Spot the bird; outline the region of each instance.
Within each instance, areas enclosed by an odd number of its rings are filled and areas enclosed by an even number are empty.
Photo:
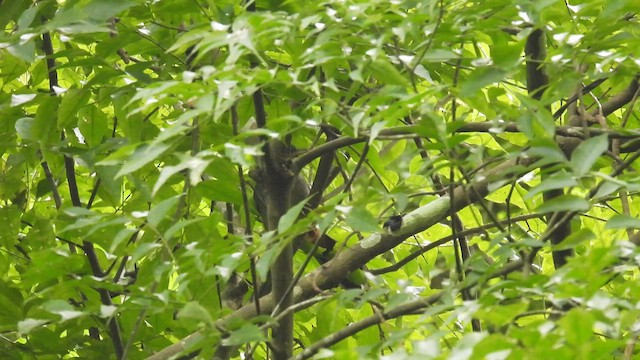
[[[298,250],[302,248],[307,248],[304,243],[311,244],[318,243],[318,246],[328,250],[332,250],[337,242],[326,234],[321,234],[317,226],[312,226],[306,233],[296,239],[294,243],[294,250]],[[298,174],[294,178],[290,187],[289,204],[297,204],[308,198],[310,194],[310,188],[304,177]],[[267,196],[267,188],[263,181],[256,181],[253,198],[261,220],[263,224],[266,224],[267,218],[267,210],[266,206]],[[301,215],[304,216],[312,210],[306,205],[302,211]]]

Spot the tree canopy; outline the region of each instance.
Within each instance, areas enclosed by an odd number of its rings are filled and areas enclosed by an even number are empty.
[[[640,175],[635,161],[640,155],[639,111],[640,27],[637,0],[534,1],[530,0],[361,0],[295,1],[0,0],[0,222],[0,353],[4,359],[65,358],[167,359],[171,358],[260,359],[318,358],[445,359],[632,359],[640,354],[639,212]]]

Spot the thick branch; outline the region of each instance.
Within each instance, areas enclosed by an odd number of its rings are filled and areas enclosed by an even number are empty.
[[[530,96],[535,99],[540,100],[549,83],[549,79],[544,68],[544,62],[546,58],[546,51],[545,34],[542,29],[536,29],[529,35],[525,46],[527,81],[527,89]],[[551,243],[555,245],[559,244],[571,234],[570,224],[568,222],[557,228],[551,237]],[[570,248],[563,250],[554,250],[552,253],[555,267],[558,268],[566,264],[567,258],[574,253]],[[544,200],[548,202],[564,194],[562,189],[549,190],[543,194]],[[547,221],[550,228],[554,225],[551,220],[552,217],[550,213]],[[544,110],[550,111],[550,107],[547,105]],[[564,215],[558,214],[558,218]]]
[[[602,104],[602,115],[606,116],[612,113],[628,103],[632,100],[639,87],[639,82],[640,76],[635,76],[630,85],[623,91],[612,98],[608,101]],[[596,110],[593,115],[597,114],[599,110]]]
[[[278,140],[273,140],[264,145],[265,155],[261,162],[258,181],[261,181],[264,188],[263,194],[266,207],[266,226],[268,230],[276,230],[280,219],[292,205],[290,198],[292,184],[297,175],[290,172],[284,160],[288,157],[289,150],[285,144]],[[278,301],[278,306],[265,310],[272,312],[272,316],[277,316],[280,312],[293,304],[293,294],[288,290],[293,280],[293,247],[292,243],[286,243],[283,247],[273,264],[270,273],[273,295]],[[293,353],[293,313],[281,316],[272,330],[272,340],[270,345],[273,350],[273,359],[278,360],[284,360],[290,358]],[[261,305],[257,307],[263,309]]]
[[[367,132],[363,132],[362,135],[356,138],[350,137],[342,137],[330,141],[311,149],[292,159],[292,169],[301,169],[319,157],[327,153],[332,153],[341,148],[364,142],[369,140],[370,136]],[[516,122],[496,122],[488,121],[486,122],[475,122],[465,124],[456,129],[456,132],[464,133],[475,132],[484,132],[497,134],[503,132],[511,132],[516,133],[521,132]],[[627,130],[621,131],[594,128],[589,130],[590,136],[595,136],[605,134],[611,139],[636,139],[640,136],[640,132]],[[555,133],[564,137],[582,139],[586,138],[583,126],[558,126]],[[408,135],[416,135],[418,131],[418,125],[409,125],[390,128],[381,131],[379,136]]]
[[[393,233],[375,233],[364,239],[358,244],[339,253],[330,261],[321,267],[306,275],[295,288],[293,296],[296,303],[310,298],[316,295],[317,291],[335,287],[351,272],[358,269],[377,256],[395,247],[408,238],[427,229],[443,220],[449,214],[451,205],[449,197],[445,196],[431,202],[413,211],[405,216],[401,228]],[[470,185],[454,188],[454,210],[459,210],[477,201],[480,196],[486,196],[489,192],[489,187],[493,179],[504,177],[506,173],[511,173],[516,170],[519,175],[531,171],[525,167],[537,159],[529,159],[523,160],[511,159],[483,174],[483,179]],[[203,333],[197,332],[168,347],[147,359],[154,360],[167,359],[180,353],[184,350],[190,348],[203,339]],[[224,328],[230,323],[239,319],[250,319],[256,316],[254,304],[248,304],[233,313],[215,322],[216,327]],[[271,294],[260,298],[260,307],[265,313],[273,310],[277,302]],[[473,186],[474,191],[469,190],[468,186]]]
[[[540,28],[532,31],[527,40],[525,46],[527,85],[527,89],[529,93],[534,99],[539,100],[541,99],[542,95],[549,83],[549,80],[543,66],[546,56],[545,33]]]

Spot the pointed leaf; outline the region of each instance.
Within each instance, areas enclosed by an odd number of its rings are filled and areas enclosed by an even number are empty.
[[[237,330],[232,332],[228,337],[224,339],[222,343],[226,346],[233,345],[242,345],[253,342],[263,342],[267,340],[264,334],[264,331],[254,324],[246,323],[241,328]]]
[[[87,104],[91,97],[91,92],[84,89],[71,89],[63,94],[58,113],[57,125],[59,129],[77,126],[77,118],[79,110]]]
[[[530,190],[524,197],[525,200],[530,199],[541,192],[545,192],[549,190],[560,189],[576,186],[577,182],[570,174],[562,173],[556,173],[544,180],[539,184]]]
[[[167,217],[171,210],[173,210],[181,195],[178,195],[162,201],[152,207],[149,212],[147,218],[148,223],[153,227],[157,227],[161,221]]]
[[[165,152],[169,147],[168,145],[159,143],[161,144],[145,144],[136,148],[132,155],[124,162],[124,164],[115,176],[117,178],[135,171],[152,162]]]
[[[379,230],[378,221],[367,209],[362,206],[348,208],[345,215],[345,220],[355,231],[374,232]]]
[[[544,203],[537,209],[537,212],[544,213],[556,212],[561,211],[576,211],[580,212],[589,210],[590,206],[589,202],[583,198],[573,195],[563,195],[558,197]]]
[[[570,249],[574,248],[581,243],[592,240],[596,238],[595,234],[589,229],[581,229],[574,232],[557,245],[553,246],[553,250],[561,250]]]
[[[571,158],[571,165],[574,171],[577,176],[582,176],[589,172],[592,167],[597,160],[608,148],[608,144],[609,144],[607,135],[602,135],[590,138],[582,142],[573,152]]]
[[[636,228],[640,228],[640,219],[635,217],[630,216],[628,215],[618,214],[609,219],[605,225],[605,229],[621,229]]]
[[[177,316],[180,319],[194,319],[204,321],[209,324],[213,322],[211,317],[208,311],[201,305],[195,301],[188,302],[178,313]]]
[[[392,65],[389,61],[383,58],[379,58],[372,63],[371,63],[369,68],[372,74],[376,79],[385,84],[392,85],[398,85],[402,86],[407,87],[411,86],[410,82],[398,71],[396,67]]]
[[[278,232],[283,233],[293,225],[298,218],[300,213],[304,207],[308,199],[304,199],[304,200],[290,208],[280,219],[278,223]]]

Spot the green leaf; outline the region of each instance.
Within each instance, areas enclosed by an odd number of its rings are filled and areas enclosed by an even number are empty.
[[[98,22],[107,20],[111,17],[120,13],[124,10],[132,6],[136,5],[136,1],[124,0],[120,0],[116,2],[109,0],[91,0],[83,9],[85,14],[91,19]]]
[[[84,137],[85,141],[88,146],[97,146],[102,143],[103,139],[107,138],[111,136],[108,126],[108,120],[106,114],[101,111],[97,106],[93,105],[89,107],[85,107],[79,116],[78,123],[78,127],[81,133]]]
[[[91,97],[91,92],[85,89],[70,89],[63,94],[58,113],[57,125],[59,129],[64,129],[76,127],[78,123],[78,111],[87,104]]]
[[[7,47],[8,52],[17,58],[18,58],[28,63],[33,63],[36,59],[36,54],[35,41],[31,40],[23,43],[14,43]]]
[[[588,211],[590,208],[590,203],[583,198],[573,195],[562,195],[544,203],[536,209],[537,212],[542,213],[546,213],[562,211],[574,211],[579,212]]]
[[[304,199],[304,200],[293,206],[279,219],[278,226],[278,232],[283,233],[291,227],[296,221],[299,217],[300,213],[306,204],[309,199]]]
[[[38,100],[39,105],[36,114],[35,119],[36,121],[33,128],[33,133],[39,143],[47,144],[59,141],[59,135],[56,129],[55,115],[59,105],[60,97],[47,96]]]
[[[251,151],[245,146],[239,146],[235,144],[229,143],[224,144],[225,151],[225,155],[234,163],[243,166],[248,166],[250,165],[247,159],[247,155],[251,155]]]
[[[261,255],[256,264],[256,269],[261,282],[265,282],[269,274],[270,269],[278,255],[282,252],[283,248],[282,242],[278,242],[267,248]],[[269,243],[273,238],[274,232],[268,232],[262,235],[262,241],[265,243]]]
[[[411,83],[398,71],[396,67],[392,65],[389,61],[383,58],[379,58],[372,62],[369,68],[372,74],[376,79],[384,84],[393,85],[399,85],[405,87],[410,87]]]
[[[192,157],[193,156],[177,153],[180,163],[174,166],[164,166],[152,191],[152,195],[155,195],[156,193],[167,180],[173,175],[188,168],[189,170],[189,181],[191,185],[195,185],[200,182],[202,173],[211,161],[211,160],[202,158],[205,153],[204,151]]]
[[[607,134],[602,135],[590,138],[580,143],[577,148],[573,151],[570,162],[576,176],[582,176],[588,173],[598,159],[608,148],[609,144]]]
[[[345,221],[356,231],[371,232],[375,232],[379,230],[378,221],[367,209],[362,206],[343,208],[342,211],[345,212]]]
[[[25,117],[17,120],[15,124],[15,128],[16,132],[22,139],[29,140],[37,140],[35,125],[35,119],[29,117]]]
[[[31,13],[35,10],[32,10],[28,7],[32,4],[28,2],[18,1],[8,1],[3,4],[2,8],[2,12],[0,12],[0,28],[5,29],[8,22],[13,21],[17,18],[27,18],[32,16]],[[37,7],[33,7],[37,12]],[[24,14],[19,14],[22,10]],[[24,13],[29,13],[25,15]]]
[[[370,146],[377,137],[381,130],[385,128],[386,124],[385,122],[376,122],[371,126],[370,130],[370,134],[368,142]]]
[[[171,239],[177,232],[194,223],[200,222],[205,220],[205,218],[197,218],[195,219],[181,220],[176,222],[173,224],[165,231],[164,236],[165,239]]]
[[[133,172],[154,161],[170,148],[170,146],[166,144],[157,143],[155,144],[145,144],[138,146],[128,159],[124,163],[114,178],[118,178]],[[110,159],[108,158],[104,160]]]
[[[535,138],[530,141],[531,147],[525,152],[528,156],[537,157],[541,157],[541,162],[545,164],[550,163],[564,163],[568,161],[565,155],[559,147],[556,141],[550,138],[543,137],[541,138]]]
[[[36,16],[38,12],[38,7],[36,6],[32,6],[23,12],[20,16],[17,22],[17,25],[18,29],[24,29],[29,27],[32,23]],[[18,3],[18,0],[14,2]]]
[[[222,340],[222,344],[226,346],[242,345],[254,342],[261,342],[268,341],[263,330],[255,324],[245,323],[239,329],[234,331],[230,333],[228,337]]]
[[[48,320],[36,319],[30,318],[28,318],[19,322],[18,321],[17,327],[18,333],[23,334],[28,334],[32,330],[41,326],[49,322]]]
[[[556,189],[563,189],[569,187],[578,186],[577,181],[569,174],[563,172],[561,173],[556,173],[543,180],[540,184],[529,190],[529,191],[524,197],[524,199],[530,199],[536,195],[543,192]]]
[[[526,310],[528,305],[526,302],[516,302],[518,303],[506,304],[500,306],[492,307],[488,306],[479,310],[477,314],[478,318],[486,321],[494,326],[503,326],[512,322],[514,318]]]
[[[429,62],[445,62],[460,57],[450,50],[446,49],[431,49],[425,53],[423,60]]]
[[[553,246],[553,250],[559,250],[572,249],[582,243],[592,240],[596,238],[595,234],[589,229],[580,229],[573,232],[558,245]]]
[[[37,95],[38,94],[30,94],[26,93],[28,94],[12,94],[11,97],[11,106],[19,106],[23,104],[27,103],[35,99]]]
[[[182,319],[193,319],[206,322],[208,325],[213,323],[211,316],[207,310],[199,303],[195,301],[189,301],[177,314],[177,318]]]
[[[608,220],[605,226],[605,229],[628,229],[632,228],[635,229],[640,228],[640,219],[627,215],[621,214],[617,214]]]
[[[475,71],[461,84],[460,93],[460,97],[467,97],[475,95],[479,90],[486,86],[503,80],[506,74],[505,70],[493,67],[483,68]]]
[[[158,243],[154,242],[152,243],[143,243],[137,246],[135,250],[132,254],[131,257],[131,261],[134,263],[141,259],[143,257],[150,253],[153,250],[161,247],[162,245]]]
[[[65,321],[73,319],[79,317],[87,315],[86,313],[77,310],[71,306],[68,302],[60,300],[50,300],[42,305],[43,309],[53,314],[59,315],[61,317],[61,321]]]
[[[239,190],[237,184],[237,177],[233,171],[229,173],[220,175],[217,179],[208,179],[198,184],[195,188],[197,191],[212,201],[216,201],[229,202],[235,204],[242,204],[242,194]],[[235,176],[235,178],[230,178],[231,176]]]
[[[588,343],[592,343],[594,339],[593,332],[593,327],[595,320],[593,314],[588,310],[580,308],[573,308],[559,321],[561,326],[565,332],[568,343],[572,346],[581,346]]]
[[[164,200],[151,207],[151,208],[147,216],[147,220],[150,226],[155,227],[159,225],[161,221],[165,219],[175,207],[179,200],[182,195],[178,195]]]
[[[316,321],[317,326],[314,330],[313,336],[319,339],[328,336],[339,329],[343,325],[340,320],[339,316],[335,316],[340,312],[335,302],[327,302],[319,306],[317,310]]]

